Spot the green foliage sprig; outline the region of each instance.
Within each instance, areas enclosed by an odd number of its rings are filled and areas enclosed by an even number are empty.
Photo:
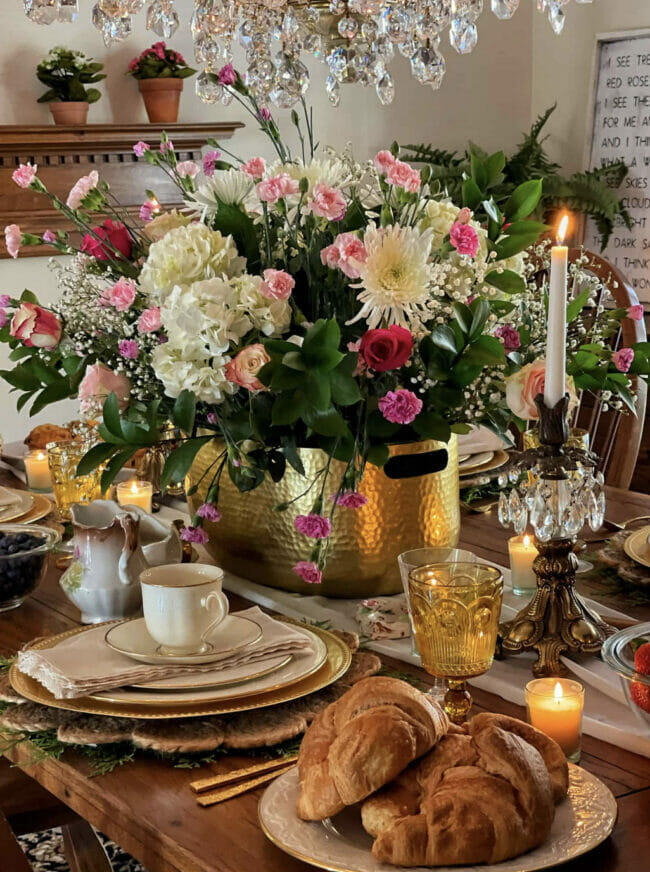
[[[36,73],[37,77],[48,89],[37,101],[41,103],[53,101],[72,102],[76,101],[94,103],[100,99],[101,93],[98,89],[84,87],[106,78],[101,72],[103,65],[88,58],[81,52],[58,46],[51,50],[46,58],[38,64]]]

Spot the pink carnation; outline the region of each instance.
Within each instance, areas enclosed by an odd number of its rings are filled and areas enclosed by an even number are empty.
[[[22,235],[20,226],[16,224],[12,224],[5,226],[4,231],[6,247],[8,252],[12,258],[17,258],[21,247]]]
[[[260,120],[267,122],[271,120],[271,113],[269,109],[265,107],[261,107],[259,110],[259,116]]]
[[[344,508],[357,509],[362,507],[367,504],[368,498],[364,495],[355,491],[348,491],[332,495],[331,501]]]
[[[196,514],[203,519],[215,523],[221,520],[222,516],[217,507],[212,503],[206,502],[199,507]]]
[[[253,179],[261,179],[266,169],[266,160],[262,157],[253,157],[246,163],[241,166],[241,171]]]
[[[8,321],[8,316],[7,312],[3,309],[0,309],[0,329],[5,327],[7,325]]]
[[[397,159],[389,168],[386,174],[386,180],[391,184],[401,188],[411,193],[416,193],[419,191],[421,182],[420,173],[408,164]]]
[[[111,306],[120,312],[128,311],[135,299],[136,291],[135,281],[122,277],[112,286],[103,290],[100,300],[100,305],[105,306]]]
[[[503,342],[504,348],[507,353],[518,350],[521,344],[521,340],[519,332],[510,325],[500,325],[495,331],[495,336],[499,338]]]
[[[161,140],[159,147],[160,153],[164,155],[167,151],[174,151],[174,146],[171,140],[164,141],[166,140]]]
[[[263,275],[264,279],[259,288],[261,295],[268,299],[279,300],[284,300],[288,299],[295,285],[295,280],[286,272],[282,270],[270,269],[266,269]]]
[[[137,359],[139,351],[137,340],[133,340],[123,339],[118,344],[118,348],[120,355],[126,359]]]
[[[317,183],[314,187],[311,198],[308,205],[308,209],[316,216],[325,218],[331,221],[341,221],[345,215],[347,207],[345,199],[339,190],[323,183]]]
[[[48,243],[53,243],[58,239],[55,233],[48,229],[43,233],[42,238],[43,242]]]
[[[320,584],[322,581],[322,573],[316,563],[308,561],[300,561],[293,567],[293,571],[303,579],[307,584]]]
[[[29,188],[37,173],[37,165],[28,164],[20,164],[19,168],[14,171],[12,175],[12,180],[20,187],[25,189]]]
[[[98,171],[94,170],[87,175],[81,177],[70,190],[65,205],[72,209],[78,209],[82,204],[83,199],[87,196],[87,194],[97,186],[99,179]]]
[[[209,541],[209,537],[206,531],[200,527],[186,526],[181,532],[181,539],[184,541],[197,544],[205,544]]]
[[[620,372],[625,373],[629,372],[635,356],[634,350],[630,348],[623,348],[613,353],[612,360],[616,368]]]
[[[137,328],[140,334],[152,333],[158,330],[162,327],[160,309],[155,306],[143,310],[137,321]]]
[[[216,164],[221,155],[221,152],[217,150],[211,150],[204,155],[202,161],[204,174],[209,178],[213,176],[216,168]]]
[[[300,533],[310,538],[317,539],[321,539],[328,538],[331,533],[331,524],[330,519],[312,512],[307,515],[299,515],[294,520],[295,529]]]
[[[212,425],[217,425],[218,421],[216,414],[213,412],[209,412],[206,417],[208,423]]]
[[[9,306],[11,302],[11,298],[10,295],[6,294],[0,294],[0,308],[3,308]]]
[[[638,321],[643,320],[644,316],[644,308],[642,304],[639,304],[631,306],[627,309],[627,317],[633,320]]]
[[[259,182],[256,188],[259,199],[270,204],[275,204],[278,200],[299,192],[299,185],[298,181],[292,178],[286,173],[280,173],[280,174]]]
[[[139,216],[143,221],[148,222],[152,220],[154,213],[152,205],[150,201],[146,201],[140,206]]]
[[[379,400],[379,408],[384,418],[392,423],[405,424],[411,424],[422,409],[424,403],[412,392],[406,389],[398,389],[395,391],[388,391],[386,395]]]
[[[134,154],[138,157],[142,157],[147,150],[148,152],[151,148],[149,144],[143,141],[138,141],[133,147]]]
[[[450,232],[450,241],[453,247],[462,255],[469,255],[471,258],[475,256],[479,247],[479,241],[477,231],[470,225],[461,223],[457,221],[452,226]]]
[[[338,235],[332,244],[321,250],[320,256],[322,263],[332,269],[339,268],[348,278],[359,278],[358,264],[366,262],[367,252],[363,243],[354,233],[347,232]]]
[[[385,175],[397,160],[389,150],[380,150],[374,158],[374,165],[377,172]]]
[[[228,63],[218,71],[218,81],[220,85],[233,85],[237,79],[237,74],[232,63]]]
[[[187,160],[178,163],[176,167],[176,171],[181,178],[184,178],[188,177],[192,179],[196,177],[200,171],[199,167],[193,160]]]

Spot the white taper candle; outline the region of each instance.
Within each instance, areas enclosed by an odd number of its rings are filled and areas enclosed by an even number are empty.
[[[564,215],[560,222],[557,237],[558,244],[551,248],[551,266],[549,286],[549,298],[547,328],[546,361],[544,400],[546,407],[553,408],[564,395],[566,390],[566,327],[568,247],[563,244],[569,220],[568,215]]]

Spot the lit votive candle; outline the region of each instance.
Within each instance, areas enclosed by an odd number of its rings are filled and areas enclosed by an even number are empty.
[[[508,542],[512,586],[514,594],[527,595],[536,589],[536,576],[532,565],[539,552],[533,542],[533,537],[527,534],[522,535],[510,538]]]
[[[554,678],[544,678],[531,681],[526,686],[526,702],[529,722],[557,742],[571,762],[577,763],[580,758],[580,752],[582,728],[582,718],[584,703],[584,687],[578,682],[570,679]]]
[[[24,456],[24,460],[28,487],[34,491],[43,492],[52,490],[52,485],[47,455],[45,451],[38,450],[34,450],[29,452]]]
[[[138,506],[150,514],[152,509],[153,485],[149,482],[137,480],[131,480],[118,483],[116,489],[117,500],[120,506]]]

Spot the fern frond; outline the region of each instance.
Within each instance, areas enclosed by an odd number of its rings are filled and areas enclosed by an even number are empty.
[[[442,149],[435,148],[431,145],[423,144],[407,144],[400,147],[410,153],[403,156],[405,160],[412,162],[427,163],[438,165],[459,165],[465,159],[456,157],[457,152],[452,152]]]

